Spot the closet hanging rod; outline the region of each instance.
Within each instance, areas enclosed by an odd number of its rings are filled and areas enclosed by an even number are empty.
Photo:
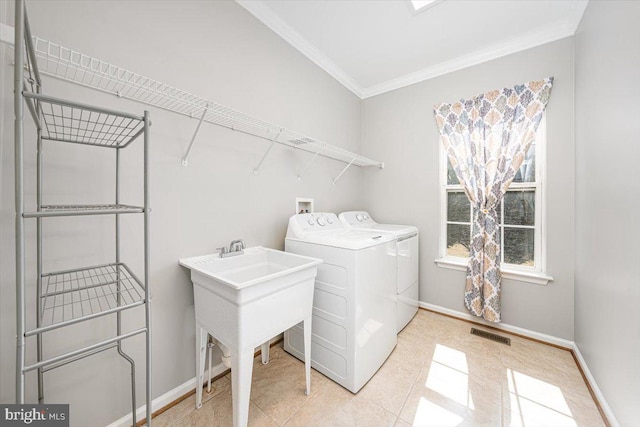
[[[316,155],[361,167],[376,166],[383,169],[384,163],[374,160],[283,127],[252,116],[131,71],[37,37],[33,37],[33,45],[39,68],[39,74],[52,77],[149,105],[212,124],[255,136]],[[4,24],[0,24],[1,41],[13,45],[12,28]]]

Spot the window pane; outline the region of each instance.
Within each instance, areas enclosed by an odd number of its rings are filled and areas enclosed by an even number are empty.
[[[447,224],[447,255],[461,257],[469,257],[470,235],[470,225],[451,224]]]
[[[465,193],[460,191],[447,193],[447,221],[452,222],[463,222],[468,223],[471,221],[470,212],[470,203]]]
[[[452,166],[450,161],[447,156],[447,184],[452,185],[459,184],[459,181]]]
[[[504,262],[506,263],[534,267],[534,229],[510,228],[508,227],[504,229]]]
[[[521,166],[517,172],[513,182],[535,182],[535,141],[531,145]]]
[[[535,221],[535,190],[525,190],[521,191],[508,191],[504,197],[504,224],[519,225],[534,225]]]

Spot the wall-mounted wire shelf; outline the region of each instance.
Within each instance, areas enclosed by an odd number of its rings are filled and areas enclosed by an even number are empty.
[[[44,274],[42,288],[44,293],[40,296],[42,306],[40,327],[38,331],[43,332],[50,329],[82,321],[134,307],[144,303],[144,289],[142,284],[123,262],[104,265]],[[27,335],[34,334],[38,332],[30,331]]]
[[[37,37],[32,38],[40,73],[136,101],[216,125],[255,136],[284,145],[360,167],[372,166],[383,167],[383,163],[339,147],[318,140],[275,124],[260,119],[144,76]]]
[[[32,93],[24,91],[23,95],[28,99],[32,99],[38,102],[40,109],[39,126],[42,130],[42,138],[48,140],[117,148],[124,148],[133,141],[143,132],[144,118],[137,116],[73,102],[69,102],[58,98]]]
[[[27,218],[50,217],[69,216],[96,215],[115,214],[144,213],[144,207],[120,204],[88,204],[86,205],[42,205],[40,211],[34,212],[25,212],[22,217]]]

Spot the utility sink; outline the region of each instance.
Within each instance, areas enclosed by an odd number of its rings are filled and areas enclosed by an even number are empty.
[[[218,253],[179,260],[180,264],[190,270],[193,283],[196,327],[196,360],[197,384],[201,385],[204,380],[204,368],[208,333],[229,349],[231,360],[233,407],[233,422],[236,427],[247,425],[254,349],[302,321],[304,326],[305,356],[305,368],[308,394],[310,390],[310,354],[311,322],[314,284],[318,266],[322,260],[262,247],[246,248],[243,254],[221,258]],[[197,386],[196,406],[200,407],[202,403],[202,387]],[[265,362],[264,352],[268,350],[268,345],[263,345],[263,362]]]

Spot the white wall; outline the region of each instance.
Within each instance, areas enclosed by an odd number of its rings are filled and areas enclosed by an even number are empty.
[[[614,1],[608,2],[590,2],[576,35],[576,273],[575,296],[575,341],[613,412],[622,426],[637,425],[640,415],[640,253],[638,246],[640,227],[637,220],[640,209],[640,83],[640,51],[639,2]]]
[[[547,271],[555,280],[544,286],[503,279],[503,323],[570,340],[573,338],[574,210],[573,71],[573,39],[562,40],[439,77],[401,89],[364,100],[362,119],[363,154],[385,160],[384,173],[365,171],[365,205],[377,220],[417,225],[420,230],[420,299],[425,302],[466,313],[463,303],[465,273],[436,267],[434,261],[438,256],[440,210],[439,175],[439,135],[433,115],[433,105],[470,97],[483,92],[549,76],[556,77],[547,111],[547,182],[545,187],[547,208]]]
[[[335,186],[330,183],[345,165],[319,157],[300,183],[295,177],[312,156],[276,145],[256,177],[250,173],[269,145],[265,141],[209,125],[202,126],[187,169],[179,164],[197,121],[152,108],[151,188],[151,282],[153,289],[153,396],[157,396],[194,377],[194,338],[192,289],[187,272],[176,264],[179,258],[211,252],[235,238],[243,238],[248,244],[282,248],[288,217],[294,213],[295,196],[315,198],[316,210],[339,211],[362,208],[360,169],[350,168]],[[355,151],[360,151],[360,100],[234,2],[185,2],[33,1],[28,4],[34,34],[309,135]],[[128,366],[111,351],[53,371],[45,376],[48,402],[71,403],[72,425],[104,425],[129,412]],[[2,164],[0,227],[1,374],[0,402],[14,401],[15,330],[12,69],[9,49],[4,49],[1,158]],[[45,202],[108,202],[113,190],[112,153],[103,149],[46,143]],[[46,271],[113,260],[112,217],[53,219],[45,221]],[[71,349],[73,344],[88,343],[112,335],[116,319],[101,319],[47,336],[47,356]],[[145,106],[47,78],[44,83],[46,93],[98,105],[141,113]],[[123,218],[124,256],[141,275],[141,219]],[[126,171],[125,176],[127,201],[140,202],[140,142],[124,151]],[[26,167],[28,207],[34,208],[34,130],[29,124],[27,132]],[[138,403],[144,402],[144,373],[143,341],[140,336],[125,344],[138,363]],[[29,221],[27,255],[28,294],[34,301],[34,223]],[[1,2],[2,22],[13,24],[12,2]],[[125,314],[126,329],[139,325],[143,312]],[[35,402],[35,376],[29,375],[27,401]],[[30,362],[35,351],[29,346]]]

